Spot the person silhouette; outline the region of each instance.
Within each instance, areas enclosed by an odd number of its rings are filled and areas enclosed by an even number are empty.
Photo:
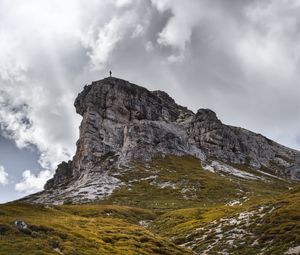
[[[111,78],[112,72],[112,71],[109,71],[110,76]]]

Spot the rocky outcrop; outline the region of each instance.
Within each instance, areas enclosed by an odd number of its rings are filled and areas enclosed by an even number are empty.
[[[211,159],[216,159],[227,163],[246,164],[256,169],[267,168],[274,174],[289,179],[299,179],[300,164],[297,160],[299,152],[280,145],[260,135],[241,128],[225,125],[219,120],[214,112],[208,109],[201,109],[194,113],[185,107],[178,105],[167,93],[160,91],[151,91],[123,80],[111,77],[93,83],[84,87],[83,91],[79,94],[75,101],[76,112],[83,117],[80,127],[80,137],[77,143],[77,151],[72,161],[60,164],[53,179],[49,180],[45,186],[46,192],[39,194],[37,201],[42,198],[54,201],[58,193],[67,201],[70,191],[76,192],[81,189],[86,190],[90,187],[99,191],[97,196],[93,196],[88,199],[101,199],[101,194],[105,196],[110,194],[112,189],[121,184],[112,174],[119,165],[125,165],[133,161],[147,161],[155,157],[162,157],[166,155],[191,155],[198,158],[203,164],[207,164]]]
[[[262,166],[269,166],[273,163],[277,162],[279,167],[285,167],[294,162],[298,152],[278,144],[271,140],[259,134],[254,133],[245,129],[231,126],[225,125],[219,120],[214,112],[208,109],[200,109],[196,114],[190,123],[187,129],[188,134],[197,142],[198,147],[202,149],[206,154],[207,156],[216,158],[228,162],[239,164],[248,164],[255,168],[259,168]],[[284,162],[279,163],[278,158],[281,158]],[[288,159],[286,161],[282,159]]]
[[[46,183],[44,188],[47,190],[47,189],[51,189],[53,186],[66,185],[72,178],[73,173],[72,168],[72,161],[67,162],[69,163],[63,162],[57,166],[57,169],[55,174],[53,178],[51,179]]]
[[[107,78],[85,87],[83,91],[79,94],[75,102],[76,111],[84,117],[80,127],[80,138],[77,144],[77,151],[73,161],[72,170],[72,174],[74,178],[78,177],[82,173],[92,168],[95,163],[100,161],[103,157],[115,155],[119,163],[126,162],[133,160],[148,160],[155,156],[159,156],[169,154],[181,155],[190,154],[204,160],[205,156],[201,149],[191,142],[189,137],[184,127],[178,123],[194,116],[193,112],[184,107],[177,105],[172,98],[164,92],[159,91],[151,92],[144,88],[116,78]]]

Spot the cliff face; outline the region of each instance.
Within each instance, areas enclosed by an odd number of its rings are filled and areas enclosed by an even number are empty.
[[[257,134],[242,128],[225,125],[217,118],[215,113],[210,110],[206,110],[200,109],[188,125],[187,130],[189,137],[196,141],[198,147],[202,149],[208,157],[213,157],[228,162],[239,164],[248,164],[253,167],[258,169],[263,166],[270,167],[276,163],[281,170],[291,165],[295,160],[299,154],[297,151],[287,148],[259,134]],[[286,174],[286,178],[294,178],[296,173],[288,173],[284,171],[280,174]]]
[[[296,180],[300,179],[299,160],[299,152],[280,145],[260,135],[243,129],[222,124],[213,111],[206,109],[201,109],[194,113],[186,108],[177,104],[167,93],[160,91],[151,91],[123,80],[115,78],[106,78],[84,87],[83,91],[79,94],[75,102],[76,112],[83,117],[80,127],[80,137],[77,143],[77,151],[72,161],[60,164],[53,179],[49,180],[45,186],[46,192],[41,193],[37,201],[53,201],[58,191],[62,199],[71,199],[74,203],[79,201],[83,198],[91,200],[100,199],[109,195],[117,187],[122,184],[114,174],[118,167],[124,166],[136,161],[146,162],[156,157],[162,157],[168,155],[190,155],[199,159],[202,165],[216,170],[216,161],[226,164],[243,164],[258,170],[263,170],[267,168],[270,174],[289,179]],[[98,192],[91,194],[89,186]],[[75,196],[85,191],[86,196]]]
[[[182,126],[177,124],[181,121],[193,116],[193,113],[186,108],[179,106],[166,93],[158,91],[151,92],[143,88],[115,78],[108,78],[86,87],[83,92],[79,94],[75,102],[76,111],[84,117],[80,129],[80,138],[78,144],[78,149],[74,161],[73,169],[76,176],[86,169],[91,162],[95,162],[100,158],[106,155],[115,155],[119,162],[129,161],[135,159],[148,160],[157,155],[166,154],[175,154],[180,155],[187,154],[191,154],[203,159],[204,156],[200,149],[190,142],[187,134]]]

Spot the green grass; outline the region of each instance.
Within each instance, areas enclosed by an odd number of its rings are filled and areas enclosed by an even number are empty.
[[[126,169],[120,174],[116,176],[125,184],[114,191],[112,195],[106,200],[102,201],[103,204],[115,204],[133,206],[149,209],[159,213],[182,208],[201,207],[205,207],[225,204],[229,201],[247,196],[250,200],[253,196],[256,202],[259,197],[262,199],[278,195],[287,190],[290,185],[288,182],[266,177],[267,182],[242,179],[232,176],[222,176],[203,169],[198,159],[186,156],[182,157],[169,156],[169,157],[156,159],[151,162],[146,167],[144,163],[136,163],[130,170]],[[235,167],[237,167],[244,171],[253,172],[250,168],[244,168],[240,165]],[[157,184],[167,183],[172,184],[162,189]],[[155,175],[157,179],[145,179]],[[256,172],[259,177],[261,174]]]
[[[178,247],[167,239],[154,234],[142,227],[131,223],[141,218],[153,218],[153,214],[146,210],[126,207],[97,205],[63,206],[48,208],[42,206],[23,204],[14,204],[0,205],[0,226],[6,226],[7,232],[0,234],[0,255],[6,255],[11,254],[15,255],[48,254],[58,254],[53,248],[59,248],[65,254],[79,255],[110,254],[134,254],[138,255],[143,254],[188,254],[190,253]],[[16,219],[23,219],[29,226],[29,230],[25,233],[19,231],[13,224]],[[103,213],[111,213],[111,215],[103,215]]]
[[[136,255],[159,254],[192,254],[190,250],[182,248],[178,245],[186,244],[195,252],[199,254],[210,247],[209,254],[217,254],[225,249],[230,254],[283,254],[291,247],[300,246],[300,187],[288,182],[265,176],[244,165],[234,165],[234,167],[261,177],[265,177],[265,181],[247,180],[228,175],[224,176],[204,170],[198,160],[192,157],[171,157],[158,158],[148,163],[137,162],[129,168],[117,169],[115,175],[125,184],[115,190],[110,197],[97,203],[80,205],[44,206],[19,203],[11,203],[4,205],[0,205],[0,255],[60,254],[53,249],[58,248],[64,255],[117,254]],[[21,219],[29,224],[29,230],[21,233],[13,224],[16,219]],[[230,220],[238,220],[240,213],[249,213],[249,222],[241,221],[239,226],[229,224]],[[232,238],[234,232],[239,228],[251,234],[235,238],[230,245],[228,243]],[[150,224],[147,229],[139,225],[139,221],[146,221]],[[238,199],[241,203],[230,207],[228,203]],[[217,237],[222,232],[223,238]],[[293,186],[292,190],[288,189]]]
[[[225,251],[229,254],[258,254],[263,250],[265,251],[261,254],[284,254],[289,248],[299,246],[300,244],[300,186],[296,186],[292,190],[275,197],[266,199],[263,201],[259,198],[257,202],[246,203],[239,206],[229,206],[203,207],[183,209],[172,211],[159,216],[151,225],[152,230],[172,240],[178,244],[182,244],[190,242],[194,243],[193,251],[201,254],[210,245],[214,245],[209,254],[218,254],[219,251]],[[232,220],[239,220],[240,213],[250,213],[249,220],[245,222],[241,221],[240,225],[232,224],[227,224]],[[232,238],[234,234],[239,228],[247,234],[236,238]],[[224,236],[219,240],[217,236],[220,234]],[[228,241],[234,239],[232,243]],[[206,234],[207,236],[201,240]],[[197,241],[200,237],[201,241]],[[219,242],[215,243],[216,239]]]

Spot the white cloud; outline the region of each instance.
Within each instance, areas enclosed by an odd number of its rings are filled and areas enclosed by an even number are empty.
[[[116,3],[115,4],[119,7],[124,7],[124,6],[132,4],[133,0],[117,0],[115,1],[116,0],[112,1]]]
[[[101,78],[101,74],[95,74],[93,70],[100,70],[107,66],[108,61],[120,41],[132,35],[141,36],[145,27],[142,21],[137,22],[137,12],[129,8],[132,2],[128,0],[110,1],[89,1],[89,5],[80,0],[67,0],[62,3],[56,0],[50,2],[31,0],[25,2],[16,0],[17,2],[4,1],[0,2],[1,21],[0,29],[0,125],[3,135],[15,141],[18,147],[22,148],[34,145],[40,154],[39,162],[42,168],[53,173],[58,163],[68,160],[74,155],[80,117],[76,115],[73,103],[76,96],[81,90],[85,82],[90,82],[92,77]],[[17,187],[31,187],[26,184]],[[46,175],[42,172],[41,178],[50,175]]]
[[[251,75],[256,72],[264,72],[266,70],[276,76],[276,79],[291,79],[297,71],[297,62],[299,61],[300,57],[299,45],[300,37],[297,32],[300,19],[300,15],[296,16],[291,16],[291,10],[296,12],[300,10],[299,5],[292,1],[280,0],[282,1],[271,1],[267,3],[262,3],[247,7],[245,12],[245,16],[248,20],[248,28],[244,31],[243,36],[237,43],[237,52],[241,59],[247,72]],[[290,39],[292,35],[293,40]]]
[[[63,110],[59,114],[58,112],[60,108],[58,105],[51,106],[51,102],[56,101],[53,97],[50,101],[47,97],[37,86],[28,98],[29,102],[21,97],[24,97],[17,92],[19,91],[14,92],[15,98],[12,98],[5,93],[0,93],[0,125],[4,131],[4,135],[14,140],[19,148],[22,148],[33,145],[37,148],[41,155],[40,159],[40,163],[43,168],[51,170],[55,169],[57,164],[63,160],[66,160],[70,158],[74,152],[75,129],[77,125],[72,120],[71,114],[75,115],[73,110],[66,106],[69,111]],[[66,130],[56,129],[57,122],[70,129],[64,138]],[[32,106],[27,105],[32,100],[36,104]],[[64,118],[67,122],[69,118],[70,123],[64,123]],[[24,92],[21,88],[19,92],[24,93]],[[73,123],[74,127],[69,126]],[[30,88],[26,86],[29,92]],[[57,99],[58,103],[61,99]],[[70,114],[70,116],[66,116],[66,114]]]
[[[4,185],[8,184],[8,174],[5,170],[3,166],[0,166],[0,185]]]
[[[184,55],[182,54],[178,54],[180,55],[171,55],[167,58],[168,62],[173,63],[180,62],[184,60]]]
[[[159,34],[158,43],[165,46],[170,46],[178,49],[182,51],[186,48],[186,44],[190,41],[192,32],[194,27],[199,26],[204,14],[202,14],[208,10],[203,3],[204,2],[191,0],[189,1],[182,1],[180,0],[168,1],[152,0],[152,4],[160,11],[163,12],[169,9],[173,14],[170,18],[167,24]]]
[[[126,19],[122,18],[115,17],[109,21],[109,22],[99,29],[98,33],[94,36],[96,28],[92,28],[88,33],[89,37],[84,37],[83,41],[85,45],[89,50],[87,55],[90,57],[92,66],[94,70],[99,70],[103,69],[109,56],[116,45],[123,37],[125,32],[123,26],[126,25]]]
[[[91,70],[86,68],[90,62],[94,69],[103,68],[109,56],[114,49],[117,42],[121,40],[128,30],[137,26],[134,22],[136,16],[127,11],[120,17],[113,17],[117,8],[129,5],[131,1],[120,1],[116,3],[112,1],[91,1],[87,7],[84,1],[67,1],[63,3],[59,1],[43,2],[31,0],[25,2],[19,1],[17,5],[11,2],[0,2],[0,10],[10,10],[1,13],[0,36],[0,124],[6,136],[14,140],[20,149],[32,145],[36,146],[41,155],[40,162],[42,168],[53,171],[58,163],[71,157],[75,151],[75,142],[78,136],[78,129],[80,118],[75,113],[73,102],[83,83],[86,79],[81,76],[87,73],[88,81]],[[76,56],[81,53],[88,54],[89,58],[81,59]],[[99,10],[106,9],[99,17]]]
[[[208,107],[214,109],[222,119],[229,124],[242,126],[264,134],[288,145],[300,148],[298,143],[300,126],[298,110],[300,106],[299,96],[300,92],[298,71],[300,66],[299,5],[294,1],[287,0],[259,1],[233,1],[187,0],[160,0],[144,1],[122,0],[85,1],[81,0],[49,1],[30,0],[26,1],[16,0],[14,1],[0,1],[0,125],[8,137],[14,140],[19,148],[34,145],[40,153],[40,162],[43,168],[52,173],[60,161],[70,159],[74,153],[80,119],[75,113],[73,103],[76,96],[84,84],[104,76],[105,69],[111,69],[121,77],[142,85],[146,84],[149,89],[162,89],[167,91],[180,103],[195,110],[200,107]],[[49,175],[44,173],[34,177],[40,180]],[[23,183],[34,176],[27,173]],[[31,186],[19,184],[19,189],[24,189]]]
[[[144,28],[141,24],[137,24],[138,16],[134,12],[130,11],[125,11],[123,14],[117,17],[115,16],[102,26],[100,28],[96,23],[96,26],[90,26],[88,33],[83,33],[81,37],[83,44],[88,51],[87,53],[90,59],[92,70],[102,70],[107,64],[107,62],[113,51],[117,46],[120,41],[122,41],[127,34],[131,34],[131,37],[134,38],[139,36],[144,32]]]
[[[11,81],[9,82],[20,81],[24,79],[24,78],[23,74],[26,68],[24,63],[23,62],[24,60],[20,58],[21,59],[16,59],[15,55],[14,54],[14,50],[19,46],[17,40],[12,36],[5,31],[0,31],[0,38],[1,36],[0,45],[1,52],[0,65],[0,78],[5,81]]]
[[[152,52],[154,50],[154,46],[152,42],[150,41],[148,41],[145,46],[146,51],[148,52]]]
[[[136,38],[142,36],[144,34],[145,30],[144,26],[140,24],[138,24],[136,25],[131,37],[134,38]]]
[[[170,8],[171,8],[172,4],[172,0],[151,0],[152,4],[161,12],[163,12]]]
[[[23,172],[23,178],[20,182],[15,185],[15,189],[16,191],[24,194],[28,194],[32,193],[37,192],[43,189],[43,187],[46,182],[51,176],[52,175],[51,172],[46,170],[44,171],[39,172],[38,175],[36,175],[32,174],[30,170],[27,170]]]
[[[72,87],[71,80],[65,77],[67,70],[63,68],[62,59],[71,52],[65,49],[65,43],[72,47],[74,39],[79,41],[77,20],[78,16],[78,7],[76,3],[72,4],[68,1],[62,3],[55,1],[49,3],[31,0],[25,3],[21,1],[16,5],[5,1],[0,3],[0,10],[8,10],[1,13],[0,36],[1,34],[0,69],[0,122],[6,136],[14,140],[20,149],[31,144],[35,145],[41,154],[40,162],[43,168],[54,170],[59,161],[68,159],[74,152],[74,141],[77,136],[78,117],[74,114],[72,104],[76,91]],[[56,126],[60,122],[60,127]]]

